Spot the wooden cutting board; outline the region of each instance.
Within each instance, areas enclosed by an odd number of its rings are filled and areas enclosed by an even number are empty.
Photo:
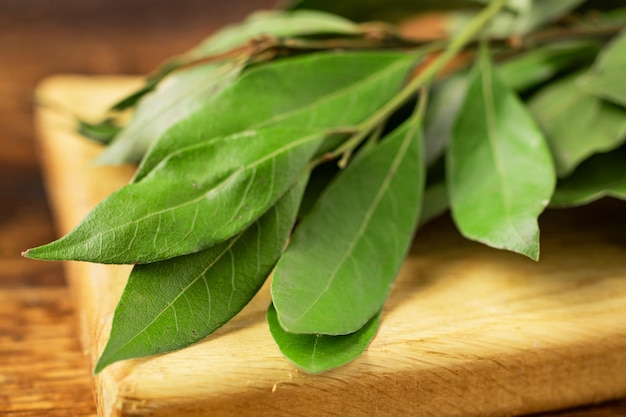
[[[240,315],[214,335],[185,350],[150,358],[126,361],[112,365],[94,379],[100,416],[332,416],[507,416],[563,408],[626,396],[626,202],[604,201],[587,208],[546,212],[541,219],[541,261],[536,263],[521,256],[491,249],[462,239],[445,216],[420,230],[384,310],[380,331],[364,355],[345,367],[317,376],[306,375],[284,359],[271,338],[264,316],[270,300],[267,286]],[[100,167],[90,164],[101,148],[73,134],[72,114],[95,119],[105,107],[140,84],[136,78],[59,76],[45,80],[37,90],[37,121],[40,149],[50,196],[61,234],[71,230],[95,203],[126,182],[132,174],[132,167]],[[116,302],[122,291],[129,267],[67,262],[67,275],[76,300],[85,351],[93,364],[106,343]]]

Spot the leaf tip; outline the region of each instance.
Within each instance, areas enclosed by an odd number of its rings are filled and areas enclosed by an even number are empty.
[[[57,252],[52,246],[54,242],[52,243],[25,250],[20,254],[25,258],[37,260],[60,260]]]
[[[96,375],[97,375],[108,365],[104,364],[101,364],[100,360],[96,365],[93,370],[93,374]]]
[[[101,371],[114,362],[114,361],[107,360],[104,356],[101,356],[95,366],[93,370],[93,375],[98,375]]]
[[[107,345],[100,355],[94,367],[93,372],[94,375],[97,375],[103,370],[110,365],[118,361],[122,360],[127,358],[117,356],[115,353],[111,351],[109,344]]]
[[[536,241],[530,242],[526,245],[521,247],[503,247],[500,249],[508,250],[525,256],[536,262],[540,261],[539,260],[539,255],[540,251],[538,239],[538,235]]]
[[[41,255],[42,250],[39,248],[43,248],[41,246],[40,247],[32,248],[26,250],[22,252],[21,251],[21,256],[30,259],[42,260],[46,259]]]

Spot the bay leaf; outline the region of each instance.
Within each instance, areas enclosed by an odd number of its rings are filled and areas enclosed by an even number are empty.
[[[410,245],[417,223],[423,188],[424,174],[420,125],[411,119],[392,132],[377,146],[368,147],[329,185],[297,228],[287,249],[277,265],[273,277],[271,290],[279,321],[286,332],[297,333],[340,335],[352,333],[363,327],[381,308]]]
[[[362,22],[369,21],[385,21],[396,22],[416,14],[438,10],[447,10],[460,7],[467,7],[467,0],[447,0],[443,2],[439,0],[422,0],[418,1],[410,0],[388,0],[384,1],[376,0],[345,0],[341,1],[325,0],[289,0],[287,6],[290,10],[320,10],[336,14],[353,20]]]
[[[511,36],[527,34],[537,29],[566,15],[585,2],[584,0],[509,0],[507,7],[495,16],[490,22],[484,34],[492,37],[501,38],[505,38]],[[466,26],[476,13],[472,11],[460,11],[452,13],[451,25],[453,35]],[[490,0],[482,0],[481,3],[488,3]]]
[[[200,251],[225,240],[247,227],[273,205],[293,184],[296,178],[308,171],[308,163],[326,134],[317,130],[307,129],[268,128],[242,132],[228,137],[211,140],[184,148],[173,154],[141,182],[130,184],[113,193],[93,209],[79,225],[61,239],[26,252],[25,256],[38,259],[63,260],[78,260],[102,263],[130,264],[154,262]]]
[[[580,72],[574,74],[554,82],[542,89],[528,101],[528,108],[544,132],[548,141],[556,164],[557,172],[560,177],[565,177],[571,173],[577,165],[594,153],[608,151],[617,147],[626,140],[626,110],[605,101],[581,89],[577,82]]]
[[[138,90],[129,95],[114,105],[111,110],[120,111],[132,107],[146,94],[150,92],[169,74],[183,65],[205,58],[225,53],[233,49],[246,45],[250,40],[263,35],[270,35],[280,37],[299,37],[309,35],[337,34],[346,35],[355,35],[358,31],[358,26],[344,18],[331,14],[318,11],[302,10],[288,12],[276,10],[253,13],[242,22],[224,27],[209,36],[187,52],[168,60],[147,77],[145,84]]]
[[[607,196],[626,200],[626,146],[607,153],[595,154],[579,165],[572,175],[559,181],[551,202],[551,207],[571,207],[586,204]]]
[[[446,182],[442,180],[426,186],[424,192],[423,201],[419,223],[421,225],[422,225],[435,218],[447,211],[449,207],[448,191],[447,190]]]
[[[146,78],[144,85],[137,90],[126,96],[113,105],[110,109],[111,112],[120,112],[132,108],[147,94],[154,90],[163,79],[182,64],[177,58],[172,58],[164,63],[155,70],[153,74],[149,74]]]
[[[511,89],[522,92],[550,79],[561,72],[579,65],[592,62],[599,49],[599,43],[591,41],[574,41],[548,45],[532,49],[524,54],[507,60],[498,65],[498,73],[502,81]],[[432,164],[442,155],[451,135],[452,127],[451,120],[455,120],[467,88],[467,72],[463,71],[436,83],[432,92],[430,102],[425,115],[425,156],[428,167]]]
[[[481,52],[471,76],[466,96],[454,125],[452,138],[446,153],[447,179],[452,216],[461,233],[466,237],[496,248],[505,249],[524,254],[535,260],[539,255],[539,231],[536,219],[548,203],[554,188],[555,178],[553,165],[548,147],[540,130],[517,96],[502,82],[494,71],[486,48],[481,48]]]
[[[110,338],[95,368],[96,373],[112,363],[120,360],[147,356],[180,349],[199,341],[212,333],[234,317],[255,295],[269,274],[282,252],[294,222],[306,180],[306,176],[295,185],[266,213],[246,230],[226,241],[200,252],[159,262],[134,267],[115,311]]]
[[[587,74],[583,76],[579,82],[582,88],[593,94],[622,106],[626,106],[626,82],[624,81],[626,72],[626,29],[607,44],[602,50],[592,68]]]
[[[609,10],[603,10],[599,17],[602,23],[621,24],[626,24],[626,7],[617,7]]]
[[[87,138],[99,143],[105,144],[111,141],[119,132],[122,128],[111,118],[107,118],[97,123],[92,123],[81,120],[77,120],[78,128],[78,133]]]
[[[569,41],[555,43],[533,48],[521,55],[507,60],[498,65],[498,73],[503,82],[511,89],[521,92],[547,81],[565,70],[590,64],[600,49],[600,43],[593,41]]]
[[[181,147],[213,137],[231,134],[243,130],[268,126],[324,128],[344,127],[360,123],[394,96],[403,85],[410,69],[416,61],[417,56],[399,52],[347,52],[317,53],[284,59],[261,65],[246,72],[233,84],[204,103],[201,109],[172,128],[154,144],[140,165],[133,181],[139,181],[162,160]]]
[[[295,334],[287,332],[280,326],[275,307],[271,304],[266,315],[271,334],[284,356],[298,367],[311,374],[318,374],[344,365],[360,356],[367,347],[376,334],[380,320],[380,314],[376,314],[360,329],[353,333],[347,335],[335,336],[316,334]]]
[[[451,121],[456,119],[456,116],[465,96],[467,85],[467,74],[463,72],[451,76],[439,82],[434,86],[425,115],[424,125],[425,161],[427,166],[434,164],[442,155],[450,139],[452,129],[452,125]]]
[[[326,188],[331,182],[341,171],[336,161],[330,161],[330,162],[317,165],[310,174],[310,178],[304,193],[298,216],[300,219],[307,215]]]
[[[96,160],[99,164],[119,164],[139,161],[153,142],[166,132],[169,128],[199,110],[206,101],[230,84],[239,76],[243,63],[234,61],[233,62],[208,64],[172,74],[162,81],[154,91],[148,93],[141,99],[129,124],[122,129],[116,136],[114,140]]]
[[[358,25],[342,17],[321,11],[309,10],[284,11],[274,10],[256,12],[247,17],[243,22],[225,27],[196,46],[185,55],[185,59],[195,59],[226,52],[235,47],[245,45],[249,40],[262,35],[270,35],[278,37],[300,37],[308,35],[322,35],[327,34],[354,35],[359,32]]]

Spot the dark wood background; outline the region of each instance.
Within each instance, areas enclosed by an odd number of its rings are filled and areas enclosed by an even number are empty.
[[[21,258],[20,251],[52,240],[55,235],[38,166],[32,119],[32,94],[38,82],[47,75],[63,73],[98,74],[145,74],[167,57],[185,50],[222,25],[240,20],[251,11],[274,6],[273,0],[229,0],[224,2],[200,0],[0,0],[0,416],[94,416],[96,412],[89,373],[78,342],[76,325],[61,267],[58,263],[38,262]],[[626,416],[626,399],[607,404],[549,415],[556,416]]]

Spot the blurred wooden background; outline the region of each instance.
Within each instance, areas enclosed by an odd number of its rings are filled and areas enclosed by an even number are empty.
[[[145,74],[169,56],[185,50],[222,25],[237,21],[253,10],[272,7],[275,0],[231,0],[227,2],[146,0],[0,0],[0,416],[95,416],[90,376],[78,343],[76,326],[60,264],[31,261],[20,258],[20,251],[52,240],[55,235],[37,163],[32,124],[32,93],[39,80],[48,75],[62,73],[99,74]],[[598,406],[552,414],[550,416],[611,416],[626,415],[626,400]]]

